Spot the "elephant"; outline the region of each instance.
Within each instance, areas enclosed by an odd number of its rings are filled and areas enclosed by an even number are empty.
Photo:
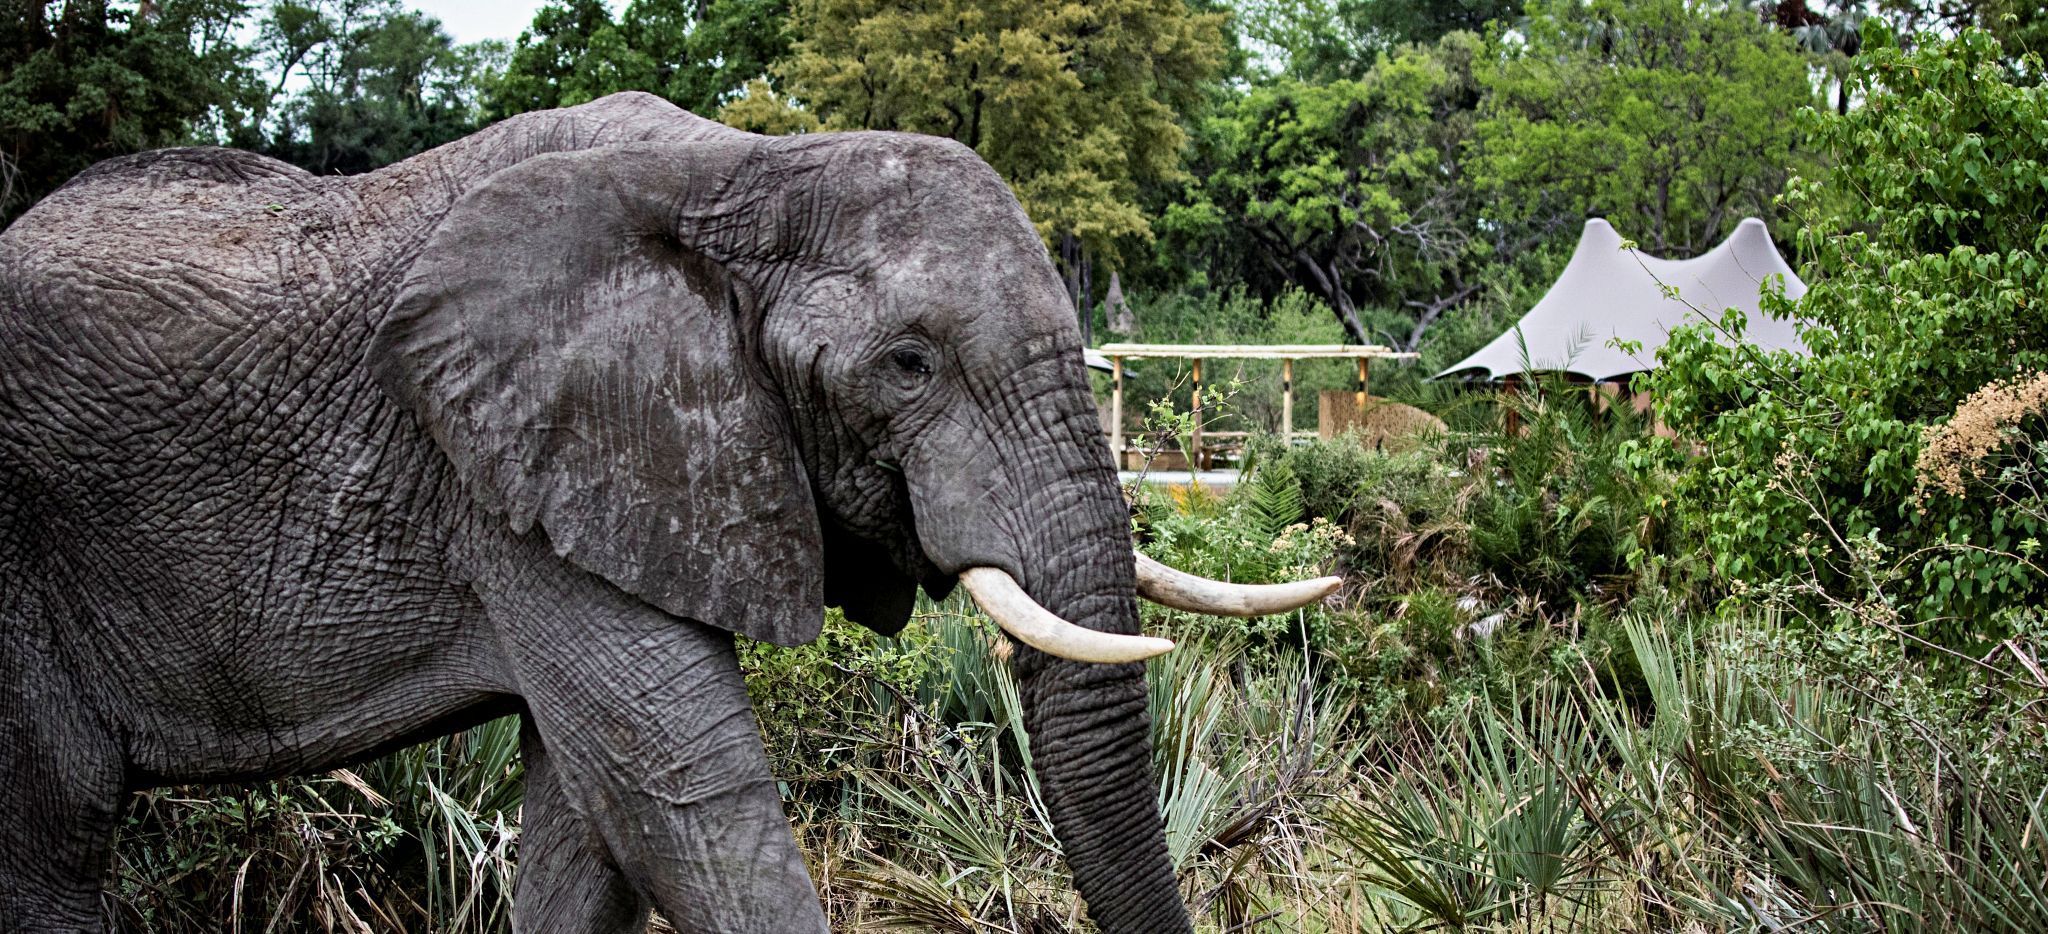
[[[161,149],[91,167],[0,233],[0,931],[103,930],[99,891],[123,794],[164,784],[243,781],[328,770],[516,713],[527,780],[512,926],[527,933],[640,931],[656,909],[681,931],[820,932],[828,926],[780,805],[736,658],[735,635],[789,646],[815,637],[827,605],[886,636],[905,626],[919,588],[941,599],[960,584],[1021,644],[1012,656],[1047,808],[1088,915],[1108,933],[1192,930],[1166,851],[1150,761],[1142,659],[1172,645],[1140,633],[1139,596],[1202,611],[1257,615],[1323,598],[1334,579],[1251,587],[1201,580],[1140,559],[1083,368],[1078,324],[1039,235],[1002,179],[968,148],[947,139],[870,131],[768,138],[734,130],[639,93],[510,118],[404,162],[361,175],[318,177],[260,155],[219,148]]]

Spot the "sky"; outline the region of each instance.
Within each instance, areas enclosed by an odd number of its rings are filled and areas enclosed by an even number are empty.
[[[529,23],[543,0],[405,0],[405,5],[437,17],[451,37],[458,43],[468,43],[488,39],[514,40]],[[607,0],[615,14],[621,5],[621,0]]]

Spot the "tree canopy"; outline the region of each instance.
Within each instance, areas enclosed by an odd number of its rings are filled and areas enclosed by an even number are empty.
[[[1996,641],[2017,616],[1990,614],[1995,607],[2039,606],[2048,582],[2039,565],[2040,538],[2048,532],[2048,446],[2028,446],[2018,428],[2029,406],[2013,403],[2014,381],[2048,370],[2048,319],[2038,298],[2048,290],[2043,216],[2048,213],[2048,93],[2037,82],[2039,58],[2011,68],[1990,33],[1966,29],[1955,43],[1908,53],[1874,23],[1865,30],[1878,49],[1850,76],[1859,108],[1810,118],[1830,167],[1789,187],[1787,197],[1805,222],[1798,242],[1814,282],[1795,311],[1813,324],[1804,332],[1812,357],[1762,353],[1719,338],[1744,329],[1738,318],[1675,332],[1651,381],[1671,424],[1703,444],[1708,456],[1684,463],[1682,488],[1721,574],[1757,586],[1808,578],[1819,587],[1790,594],[1795,604],[1820,617],[1861,606],[1932,622],[1931,636],[1966,645]],[[1978,432],[1976,457],[1944,464],[1927,456],[1946,430]],[[1783,315],[1795,310],[1783,299],[1766,306]]]
[[[501,78],[491,91],[489,108],[494,117],[581,103],[615,92],[635,90],[658,94],[693,112],[710,115],[751,80],[763,76],[789,49],[784,27],[788,0],[632,0],[615,22],[604,0],[552,0],[537,12],[531,26],[520,37]]]
[[[876,128],[948,136],[973,147],[1007,180],[1050,244],[1086,327],[1112,277],[1138,302],[1168,291],[1211,298],[1160,306],[1192,309],[1231,293],[1266,302],[1300,289],[1325,305],[1350,339],[1421,348],[1443,335],[1472,335],[1521,289],[1547,278],[1581,217],[1600,213],[1652,251],[1687,254],[1719,240],[1745,214],[1775,220],[1774,195],[1812,156],[1792,117],[1831,89],[1836,110],[1848,108],[1845,75],[1863,18],[1893,16],[1950,29],[1995,18],[2014,31],[2033,21],[2001,0],[1852,4],[1588,0],[932,0],[917,5],[860,0],[548,0],[516,41],[457,45],[432,18],[390,0],[163,0],[130,11],[117,3],[12,1],[21,13],[1,24],[9,69],[0,81],[0,166],[14,182],[5,217],[98,157],[180,142],[220,142],[261,150],[322,173],[367,171],[521,111],[577,104],[619,90],[644,90],[745,128],[774,133]]]
[[[1123,243],[1150,237],[1152,224],[1137,201],[1141,183],[1178,176],[1185,134],[1178,116],[1196,104],[1223,57],[1222,14],[1193,12],[1180,0],[1103,0],[1091,3],[1045,3],[1034,0],[941,0],[912,8],[876,0],[800,0],[792,10],[793,54],[780,68],[781,88],[816,115],[824,129],[894,130],[947,136],[972,147],[1008,181],[1042,233],[1061,242],[1071,290],[1088,291],[1079,278],[1085,255],[1116,257]],[[728,118],[759,126],[773,111],[756,103],[728,110]]]
[[[1467,261],[1476,257],[1473,205],[1461,166],[1477,91],[1470,68],[1481,43],[1471,33],[1456,33],[1431,46],[1407,46],[1381,57],[1361,77],[1318,83],[1282,76],[1223,105],[1201,125],[1194,175],[1180,201],[1169,207],[1162,222],[1173,233],[1175,246],[1212,256],[1209,267],[1234,259],[1243,264],[1238,276],[1304,288],[1330,305],[1354,341],[1372,341],[1358,308],[1371,304],[1436,303],[1466,290]]]
[[[1238,18],[1250,38],[1260,47],[1263,69],[1273,74],[1314,82],[1361,77],[1380,54],[1407,44],[1430,44],[1453,32],[1484,33],[1490,24],[1514,25],[1520,18],[1524,0],[1243,0],[1235,5]]]
[[[241,141],[318,173],[367,171],[468,134],[478,126],[481,106],[479,84],[502,63],[504,48],[496,43],[458,47],[433,17],[403,8],[396,0],[277,0],[260,26],[256,48],[276,76],[273,93],[281,93],[296,79],[304,86],[274,106],[269,124],[240,127]]]
[[[100,0],[0,0],[0,226],[91,163],[120,154],[176,144],[222,120],[237,121],[248,102],[249,66],[233,35],[246,10],[240,0],[163,0],[134,7]]]
[[[1475,132],[1475,177],[1492,207],[1492,220],[1508,224],[1554,224],[1559,217],[1603,216],[1655,254],[1694,255],[1721,240],[1743,216],[1775,218],[1774,198],[1799,164],[1794,114],[1816,100],[1803,60],[1789,37],[1746,10],[1672,0],[1533,0],[1518,36],[1496,35],[1498,54],[1477,68],[1485,92]]]

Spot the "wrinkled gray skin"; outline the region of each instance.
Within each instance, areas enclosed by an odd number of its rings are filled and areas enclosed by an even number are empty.
[[[522,116],[375,174],[322,178],[239,151],[177,149],[114,160],[83,174],[0,235],[0,931],[100,929],[97,891],[124,791],[168,783],[235,780],[330,769],[511,712],[523,712],[529,780],[515,926],[526,932],[636,931],[651,903],[686,931],[817,932],[826,924],[781,811],[736,664],[732,632],[789,645],[813,638],[827,603],[885,634],[903,626],[918,582],[940,593],[968,566],[1003,568],[1049,609],[1089,628],[1137,631],[1127,522],[1083,374],[1076,328],[1039,240],[1002,182],[965,147],[894,133],[769,139],[730,131],[645,95],[619,95],[576,108]],[[1057,832],[1093,919],[1110,932],[1188,931],[1153,801],[1141,667],[1075,664],[1019,649],[1028,724]]]

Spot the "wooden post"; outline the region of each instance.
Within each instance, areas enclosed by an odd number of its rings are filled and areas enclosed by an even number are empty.
[[[1293,436],[1293,422],[1294,392],[1292,382],[1292,359],[1282,358],[1282,383],[1283,405],[1281,420],[1281,433],[1284,445],[1290,444]]]
[[[1503,378],[1501,382],[1503,430],[1508,437],[1516,437],[1520,435],[1521,424],[1519,414],[1512,398],[1518,394],[1520,389],[1520,374],[1509,374]]]
[[[1123,404],[1124,382],[1123,357],[1112,357],[1113,371],[1113,384],[1110,435],[1113,457],[1119,470],[1124,469]]]
[[[1362,356],[1356,358],[1355,408],[1362,421],[1366,409],[1367,403],[1367,384],[1370,361],[1368,357]]]
[[[1194,358],[1192,365],[1192,429],[1188,456],[1190,472],[1200,470],[1202,443],[1202,401],[1201,397],[1202,379],[1202,362],[1200,358]]]

